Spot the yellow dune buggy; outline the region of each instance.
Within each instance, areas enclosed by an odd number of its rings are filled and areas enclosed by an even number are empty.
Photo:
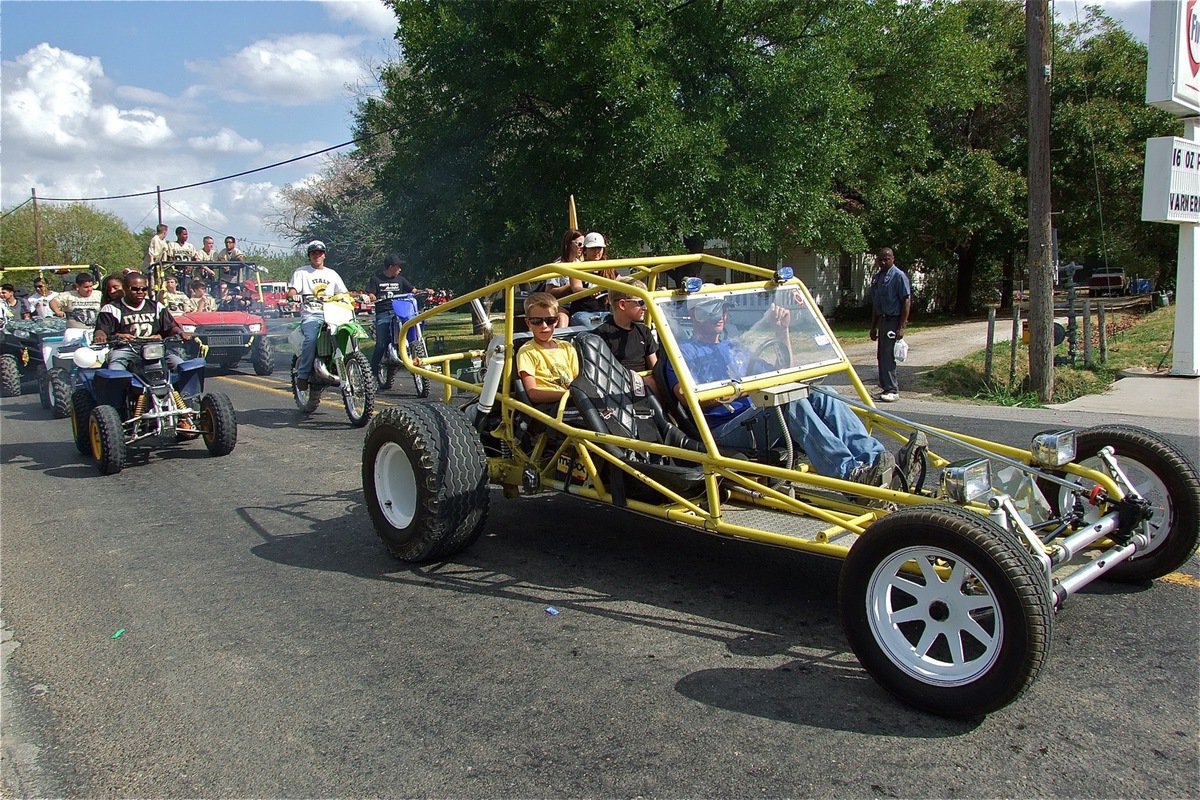
[[[485,349],[403,361],[410,371],[443,384],[442,402],[409,401],[379,415],[366,431],[362,468],[365,498],[374,527],[392,555],[413,563],[447,558],[473,543],[485,526],[491,485],[510,497],[559,492],[721,536],[844,559],[838,600],[846,636],[859,660],[881,685],[910,704],[936,714],[957,717],[981,715],[1010,703],[1033,682],[1049,653],[1055,613],[1067,597],[1098,578],[1141,582],[1171,573],[1195,553],[1200,525],[1200,481],[1196,468],[1178,449],[1149,431],[1123,426],[1047,431],[1020,448],[910,421],[876,408],[806,287],[785,268],[776,271],[701,254],[538,267],[419,314],[405,328],[500,292],[507,310]],[[561,302],[619,287],[595,271],[606,266],[640,278],[648,289],[625,288],[643,301],[660,349],[654,376],[638,376],[621,366],[600,337],[573,326],[554,332],[577,350],[581,370],[561,402],[544,407],[529,402],[515,373],[515,353],[527,338],[517,289],[557,275],[579,278],[586,288]],[[920,430],[930,445],[900,486],[862,483],[818,474],[800,443],[787,438],[730,449],[715,440],[701,405],[746,399],[773,415],[818,395],[847,405],[890,451]],[[688,360],[697,304],[718,304],[725,315],[722,336],[746,354],[744,368],[724,374]],[[451,375],[450,363],[466,358],[483,367],[468,377]],[[740,281],[712,286],[695,276],[716,271]],[[850,384],[851,393],[832,392],[832,383]],[[779,319],[787,317],[786,336],[779,336]],[[676,380],[682,392],[662,391]]]

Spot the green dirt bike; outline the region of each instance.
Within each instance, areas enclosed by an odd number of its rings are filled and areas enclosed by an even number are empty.
[[[375,388],[369,361],[359,348],[359,340],[372,338],[362,325],[356,321],[353,299],[350,295],[340,294],[325,299],[323,307],[324,321],[318,333],[313,368],[306,391],[298,388],[298,355],[293,355],[291,367],[291,388],[297,407],[305,414],[311,414],[318,408],[323,390],[328,387],[340,388],[345,409],[350,422],[356,427],[365,426],[373,413]],[[300,326],[296,326],[288,339],[295,352],[299,353],[303,340]]]

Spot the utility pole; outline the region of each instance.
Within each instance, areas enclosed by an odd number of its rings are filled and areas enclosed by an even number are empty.
[[[35,187],[31,188],[31,192],[33,208],[34,226],[35,261],[37,266],[43,265],[40,235],[40,216]]]
[[[156,185],[157,212],[158,224],[161,225],[163,221],[162,212],[161,187],[160,185]]]
[[[1030,338],[1029,353],[1030,383],[1042,403],[1052,400],[1054,385],[1053,339],[1053,290],[1051,238],[1050,151],[1050,24],[1047,0],[1026,0],[1026,54],[1028,109],[1028,265],[1030,274],[1029,311]]]

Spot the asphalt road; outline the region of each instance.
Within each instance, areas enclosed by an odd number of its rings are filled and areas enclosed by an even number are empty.
[[[699,535],[562,496],[507,501],[494,491],[486,534],[474,547],[445,564],[411,567],[390,559],[370,527],[360,488],[361,431],[349,427],[339,405],[301,420],[284,390],[282,369],[270,378],[220,372],[208,387],[230,393],[239,415],[239,445],[228,458],[210,458],[200,442],[157,449],[116,477],[102,478],[74,449],[67,420],[51,420],[32,394],[0,404],[4,664],[3,771],[5,796],[177,797],[940,796],[1197,797],[1200,580],[1196,562],[1155,586],[1092,585],[1057,616],[1051,657],[1034,687],[1018,702],[984,719],[957,723],[921,714],[891,699],[858,666],[841,631],[835,599],[839,562]],[[1084,415],[913,402],[914,418],[1018,444],[1063,416],[1079,426],[1102,421]],[[1195,426],[1165,421],[1153,426],[1195,454]]]

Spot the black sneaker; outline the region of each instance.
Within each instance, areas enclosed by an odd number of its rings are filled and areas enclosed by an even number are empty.
[[[928,440],[926,434],[921,431],[914,431],[910,436],[905,446],[898,452],[896,460],[898,468],[894,476],[892,484],[893,488],[903,491],[912,492],[917,491],[919,483],[923,481],[926,468],[925,458],[928,448]]]

